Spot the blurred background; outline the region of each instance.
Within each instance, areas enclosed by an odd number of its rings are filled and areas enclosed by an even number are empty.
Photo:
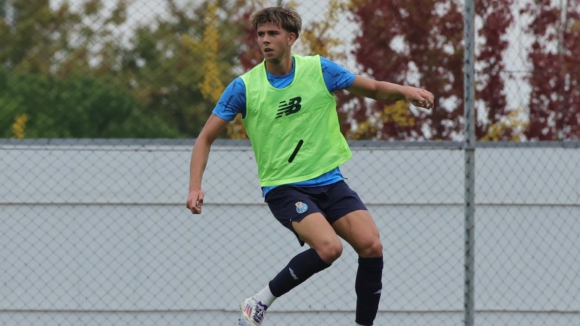
[[[0,0],[0,325],[236,325],[239,301],[261,289],[301,248],[294,237],[273,218],[261,196],[254,156],[238,115],[214,144],[204,176],[204,214],[194,216],[185,208],[192,145],[224,89],[233,79],[262,61],[253,30],[247,25],[250,14],[263,7],[281,4],[271,0]],[[350,186],[358,192],[377,222],[384,245],[384,289],[376,325],[484,325],[531,326],[580,325],[580,2],[574,0],[476,0],[466,3],[475,7],[475,144],[466,137],[464,103],[465,3],[453,0],[289,0],[304,18],[303,32],[293,50],[301,55],[320,54],[355,72],[375,79],[426,88],[435,94],[436,108],[429,114],[403,102],[387,103],[366,100],[345,92],[336,92],[341,127],[353,150],[353,159],[340,168]],[[333,266],[274,303],[266,315],[264,326],[302,325],[345,326],[354,325],[356,254],[345,242],[345,252]]]
[[[247,23],[250,13],[263,6],[276,5],[280,1],[124,0],[51,0],[0,0],[0,130],[5,138],[195,138],[224,89],[235,77],[254,66],[261,58],[253,32]],[[398,140],[463,140],[463,1],[403,1],[335,0],[316,1],[290,1],[304,17],[304,30],[295,48],[296,53],[306,55],[318,53],[341,64],[353,72],[377,79],[426,88],[436,95],[436,110],[431,115],[408,107],[406,103],[380,103],[364,100],[343,92],[337,94],[344,133],[349,139]],[[510,141],[553,140],[577,140],[580,136],[578,121],[580,112],[579,79],[580,37],[579,6],[576,1],[481,0],[476,2],[476,77],[477,139]],[[238,120],[222,137],[238,139],[246,137]]]

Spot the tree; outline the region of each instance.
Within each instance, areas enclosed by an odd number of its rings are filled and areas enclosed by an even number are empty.
[[[2,51],[0,51],[0,62],[14,71],[38,72],[65,76],[75,69],[92,68],[88,60],[99,58],[104,51],[103,47],[97,46],[116,39],[113,31],[125,22],[127,0],[117,0],[116,7],[112,10],[105,12],[101,0],[85,0],[82,4],[80,12],[73,12],[68,2],[63,2],[55,10],[51,9],[48,0],[12,0],[11,5],[17,14],[10,26],[6,20],[0,20],[0,39],[2,39]]]
[[[239,2],[208,0],[197,6],[190,2],[181,8],[175,0],[165,0],[169,17],[157,16],[153,22],[144,22],[138,26],[129,46],[123,50],[121,75],[126,85],[144,105],[144,111],[147,115],[158,117],[169,124],[177,127],[183,134],[194,137],[198,135],[217,101],[213,93],[212,87],[221,88],[220,84],[227,85],[235,76],[233,71],[239,50],[234,40],[243,32],[234,18]],[[210,39],[208,33],[220,36]]]
[[[10,26],[4,20],[0,20],[0,62],[9,70],[9,74],[20,75],[34,74],[39,78],[46,78],[55,84],[64,83],[77,71],[97,79],[101,78],[126,91],[122,94],[132,98],[131,102],[141,117],[150,117],[148,121],[161,121],[159,133],[167,135],[165,128],[169,125],[178,130],[170,134],[194,137],[198,134],[216,102],[215,96],[206,96],[218,89],[213,83],[231,81],[238,52],[236,45],[233,41],[242,31],[231,17],[242,0],[233,4],[224,0],[210,0],[197,5],[190,2],[181,7],[176,0],[164,0],[168,15],[161,13],[151,21],[143,21],[128,34],[120,35],[118,31],[126,22],[129,0],[116,0],[115,8],[104,11],[103,0],[85,0],[75,12],[66,0],[53,10],[47,0],[14,0],[12,4],[18,13],[16,21]],[[212,45],[213,56],[207,50],[203,33],[212,30],[220,36],[216,47]],[[213,18],[206,16],[211,5],[215,8]],[[97,87],[103,84],[95,81],[83,85]],[[0,118],[14,121],[15,115]],[[28,123],[33,124],[36,119],[31,116]],[[156,128],[157,124],[148,124],[152,128]],[[150,134],[157,134],[153,129]]]
[[[394,0],[351,0],[350,9],[355,21],[360,27],[360,32],[355,39],[356,47],[353,53],[363,73],[376,79],[423,87],[433,92],[436,96],[435,108],[430,115],[420,112],[413,114],[405,104],[369,102],[351,95],[341,96],[341,109],[347,117],[346,130],[354,131],[356,137],[376,139],[423,139],[450,140],[461,138],[463,123],[463,9],[457,1],[425,0],[398,1]],[[488,110],[487,121],[480,121],[477,132],[479,138],[485,134],[485,125],[497,123],[506,110],[502,83],[498,81],[502,66],[501,55],[507,45],[502,38],[513,19],[509,10],[512,0],[501,1],[481,0],[476,2],[478,18],[484,22],[482,29],[477,32],[481,37],[483,51],[477,55],[478,65],[482,67],[483,74],[478,76],[477,98],[482,100]],[[485,51],[491,47],[495,51]]]
[[[557,7],[548,0],[537,0],[527,5],[521,12],[528,15],[532,18],[526,30],[535,38],[528,56],[531,65],[531,73],[529,80],[532,90],[530,96],[529,121],[529,127],[526,131],[526,137],[531,140],[549,140],[580,139],[580,4],[576,1],[565,1],[562,7]]]
[[[3,18],[4,20],[6,13],[6,0],[0,0],[0,18]]]
[[[110,75],[103,77],[101,67],[108,64],[106,54],[115,50],[113,30],[124,22],[126,1],[118,0],[116,8],[106,14],[101,12],[103,8],[101,1],[96,0],[84,1],[79,12],[73,12],[66,1],[53,11],[46,0],[15,0],[10,2],[17,14],[10,25],[4,20],[0,20],[0,38],[2,42],[0,48],[0,131],[4,137],[19,136],[38,137],[175,137],[180,134],[160,121],[146,117],[138,112],[139,102]]]
[[[513,1],[477,0],[475,4],[476,15],[481,19],[483,27],[477,31],[477,38],[484,41],[475,59],[477,64],[476,94],[485,111],[485,119],[479,121],[476,125],[476,138],[481,139],[494,135],[489,139],[500,140],[511,140],[518,139],[509,128],[504,129],[506,133],[498,133],[497,125],[508,126],[513,125],[504,123],[506,116],[509,121],[515,121],[513,117],[518,116],[519,110],[514,108],[508,108],[505,92],[505,86],[503,74],[505,70],[505,65],[503,61],[503,57],[510,43],[505,39],[506,32],[514,21],[512,10]]]
[[[179,136],[178,132],[161,121],[147,117],[138,111],[138,103],[132,95],[124,90],[111,78],[95,77],[89,72],[75,72],[66,79],[34,72],[7,75],[6,73],[0,74],[0,84],[6,87],[0,95],[0,129],[5,137],[52,138],[171,138]]]

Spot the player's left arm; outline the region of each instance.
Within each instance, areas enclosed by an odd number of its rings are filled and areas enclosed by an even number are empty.
[[[384,102],[392,102],[402,100],[407,100],[416,106],[431,109],[434,105],[434,97],[432,93],[426,90],[410,86],[405,86],[397,84],[374,80],[357,74],[351,86],[347,88],[348,91],[358,95]]]

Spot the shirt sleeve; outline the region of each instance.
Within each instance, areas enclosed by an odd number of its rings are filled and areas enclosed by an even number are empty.
[[[246,111],[246,94],[245,85],[241,77],[236,77],[226,88],[222,94],[218,102],[213,110],[213,114],[227,121],[233,121],[236,115],[241,113],[243,118],[245,117]]]
[[[321,56],[320,56],[323,75],[324,80],[327,88],[330,93],[339,90],[345,89],[351,86],[355,78],[355,74],[352,73],[345,68],[336,63]]]

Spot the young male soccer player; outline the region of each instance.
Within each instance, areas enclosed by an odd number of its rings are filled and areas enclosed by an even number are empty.
[[[271,7],[259,11],[252,16],[251,23],[256,30],[260,48],[264,56],[264,61],[232,82],[226,89],[196,141],[191,157],[189,194],[186,205],[194,214],[201,214],[204,198],[201,184],[211,145],[218,135],[238,113],[242,114],[244,126],[252,144],[258,166],[259,179],[267,204],[277,220],[296,235],[301,245],[308,244],[310,248],[294,257],[264,288],[242,302],[239,326],[261,326],[266,311],[275,300],[303,282],[314,274],[328,268],[342,253],[341,237],[352,246],[359,256],[355,288],[357,296],[355,325],[372,325],[377,313],[382,286],[383,249],[378,230],[369,212],[357,194],[345,183],[339,167],[352,156],[349,146],[340,131],[333,92],[342,89],[380,101],[406,100],[417,106],[431,108],[434,101],[433,94],[423,89],[377,81],[353,74],[335,63],[319,56],[301,56],[292,54],[291,50],[301,31],[301,18],[294,10],[284,7]]]

